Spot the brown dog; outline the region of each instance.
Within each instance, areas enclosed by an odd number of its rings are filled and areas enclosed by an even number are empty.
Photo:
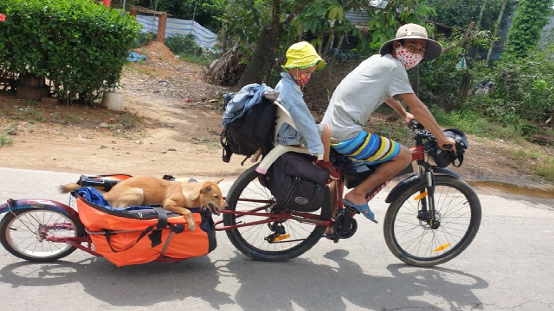
[[[187,208],[202,207],[206,207],[213,213],[219,215],[219,210],[228,206],[223,197],[221,191],[218,185],[223,179],[216,181],[194,182],[172,181],[150,176],[139,176],[126,179],[115,185],[110,191],[103,194],[104,198],[112,208],[122,208],[132,206],[148,206],[152,204],[159,204],[165,209],[182,215],[186,218],[188,225],[190,231],[195,231],[195,223],[191,211]],[[77,184],[68,184],[60,187],[61,191],[65,193],[79,189],[81,186]]]

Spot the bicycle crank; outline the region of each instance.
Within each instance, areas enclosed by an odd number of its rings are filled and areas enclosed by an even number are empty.
[[[338,212],[338,213],[335,219],[334,232],[335,230],[333,242],[337,243],[339,239],[347,239],[353,236],[356,231],[358,226],[356,219],[353,218],[351,212],[347,210],[342,210]]]

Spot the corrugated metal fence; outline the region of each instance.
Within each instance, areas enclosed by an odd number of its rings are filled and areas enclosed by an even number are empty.
[[[180,34],[185,36],[191,33],[194,37],[196,43],[206,49],[211,49],[217,42],[217,35],[194,21],[172,18],[167,18],[165,37],[177,34]],[[158,25],[158,16],[138,15],[136,17],[137,21],[143,25],[142,33],[151,32],[157,33]]]

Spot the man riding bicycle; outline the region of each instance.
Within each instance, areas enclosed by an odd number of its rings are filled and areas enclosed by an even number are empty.
[[[441,55],[442,47],[438,42],[429,39],[425,28],[416,24],[406,24],[398,29],[395,38],[384,43],[380,49],[380,53],[372,56],[364,61],[343,79],[334,92],[321,124],[327,124],[331,130],[331,142],[334,149],[340,153],[370,165],[381,164],[374,173],[344,196],[343,203],[359,211],[367,218],[375,222],[374,215],[367,204],[366,193],[394,177],[411,162],[411,155],[408,148],[388,138],[364,131],[364,127],[374,110],[384,102],[391,107],[407,122],[415,118],[436,137],[439,145],[443,149],[455,148],[455,140],[445,135],[424,103],[415,95],[408,78],[407,70],[414,67],[421,61],[429,61]],[[392,97],[399,96],[408,107],[411,113],[407,112],[401,103]],[[337,202],[333,202],[333,213],[336,208]]]

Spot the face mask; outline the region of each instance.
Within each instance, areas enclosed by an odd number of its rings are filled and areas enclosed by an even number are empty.
[[[309,82],[310,78],[310,76],[309,76],[304,73],[299,73],[301,74],[296,74],[298,75],[294,78],[297,84],[302,87],[303,86],[304,86]]]
[[[404,66],[406,70],[412,68],[418,64],[423,58],[423,56],[419,54],[413,53],[408,50],[404,47],[403,46],[399,46],[395,51],[396,51],[396,59],[401,62]]]

